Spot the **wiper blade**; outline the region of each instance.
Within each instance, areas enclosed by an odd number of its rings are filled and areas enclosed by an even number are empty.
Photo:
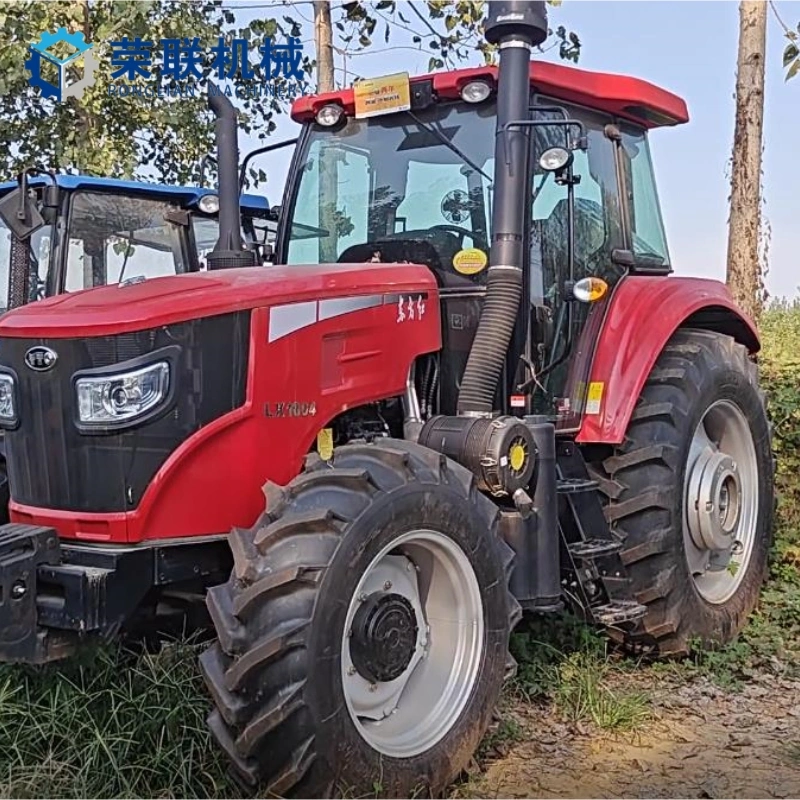
[[[415,122],[420,128],[428,133],[433,135],[460,158],[469,166],[480,174],[484,178],[488,181],[489,186],[492,186],[493,182],[492,178],[485,172],[460,149],[447,138],[440,130],[433,126],[429,126],[421,120],[411,111],[407,110],[406,112]]]

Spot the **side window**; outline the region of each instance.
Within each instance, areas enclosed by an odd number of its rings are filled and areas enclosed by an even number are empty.
[[[201,272],[207,268],[206,258],[208,253],[212,251],[219,237],[219,226],[217,218],[211,217],[206,217],[195,214],[192,217],[193,230],[198,263]]]
[[[669,265],[669,256],[657,192],[648,140],[645,132],[626,126],[622,130],[622,147],[625,161],[626,189],[631,220],[632,246],[634,254],[659,259],[664,266]]]
[[[34,233],[28,241],[29,266],[27,303],[45,297],[47,275],[49,267],[52,230],[51,225],[46,225]],[[0,314],[11,308],[11,275],[12,237],[10,232],[4,223],[0,220]]]
[[[65,290],[69,292],[106,284],[114,284],[133,277],[153,278],[185,272],[187,267],[181,245],[181,233],[177,226],[166,219],[166,215],[177,208],[166,202],[128,196],[81,192],[73,198],[70,216]]]
[[[52,226],[47,225],[34,233],[30,241],[33,262],[29,276],[28,301],[31,302],[45,297],[47,276],[50,264],[52,241]]]
[[[369,163],[366,155],[327,142],[319,137],[310,147],[296,203],[288,254],[288,263],[334,263],[349,246],[367,241],[367,231],[370,189]]]
[[[207,256],[216,246],[219,236],[219,222],[217,217],[211,217],[196,213],[191,216],[195,250],[199,270],[204,272],[207,268]],[[256,242],[274,241],[274,234],[270,240],[265,228],[271,232],[275,224],[258,217],[251,216],[243,209],[241,231],[242,239],[245,244]]]

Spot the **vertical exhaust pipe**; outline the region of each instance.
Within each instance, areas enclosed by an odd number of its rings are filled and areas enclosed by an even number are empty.
[[[529,134],[526,128],[504,130],[508,122],[529,119],[530,80],[529,76],[531,48],[545,41],[548,31],[545,0],[489,0],[485,36],[488,42],[499,46],[498,90],[492,238],[485,301],[462,380],[457,407],[458,414],[466,416],[492,416],[495,395],[519,313],[520,302],[523,294],[523,271],[526,194],[529,190],[525,180],[528,157]]]
[[[236,109],[231,102],[213,82],[208,83],[208,105],[216,117],[215,130],[217,153],[219,211],[219,237],[214,248],[207,256],[208,270],[255,266],[256,260],[255,253],[244,249],[241,234],[241,213],[240,213],[237,117]]]

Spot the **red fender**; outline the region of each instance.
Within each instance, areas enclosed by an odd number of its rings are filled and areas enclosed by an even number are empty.
[[[599,407],[590,403],[576,439],[578,443],[595,443],[618,444],[622,442],[639,395],[656,360],[671,336],[680,327],[692,327],[718,331],[732,336],[754,353],[761,348],[755,324],[736,306],[727,287],[719,281],[695,278],[631,276],[621,281],[613,293],[598,341],[590,374],[594,398],[600,397]]]

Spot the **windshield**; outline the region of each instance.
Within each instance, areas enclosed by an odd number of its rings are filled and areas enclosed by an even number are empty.
[[[78,191],[73,198],[70,219],[65,291],[69,292],[107,284],[114,284],[132,278],[152,278],[185,272],[188,268],[183,250],[179,226],[168,219],[168,214],[179,211],[178,207],[164,201],[121,195]]]
[[[46,225],[38,230],[25,242],[12,243],[12,234],[5,224],[0,218],[0,313],[27,302],[44,297],[46,278],[49,264],[52,235],[52,226]],[[11,273],[12,255],[23,260],[27,260],[29,265],[29,279],[27,297],[24,301],[14,298],[11,283]]]
[[[495,105],[489,104],[478,106],[450,102],[412,113],[406,112],[368,120],[351,119],[337,132],[314,127],[306,144],[305,159],[299,170],[299,185],[294,199],[286,258],[287,264],[384,261],[411,261],[430,265],[445,285],[468,285],[485,278],[486,271],[467,258],[453,259],[461,250],[476,248],[488,257],[495,133]]]

